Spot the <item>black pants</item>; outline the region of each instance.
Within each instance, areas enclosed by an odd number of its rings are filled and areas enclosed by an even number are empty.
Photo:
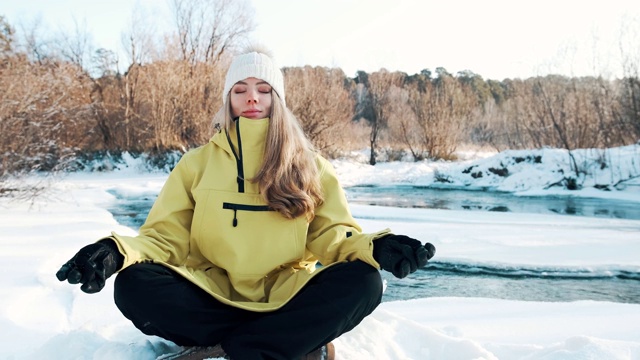
[[[380,304],[382,293],[382,284],[380,275],[377,269],[361,261],[356,261],[336,265],[317,275],[288,303],[277,311],[269,312],[255,312],[243,310],[221,303],[198,287],[166,267],[155,264],[135,264],[120,272],[115,281],[115,303],[124,315],[145,334],[159,336],[180,345],[199,345],[208,346],[219,344],[232,359],[250,360],[257,359],[297,359],[354,328]]]

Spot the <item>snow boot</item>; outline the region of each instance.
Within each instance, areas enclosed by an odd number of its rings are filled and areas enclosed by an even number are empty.
[[[331,342],[304,356],[301,360],[335,360],[335,348]]]
[[[221,347],[220,345],[206,347],[200,346],[186,347],[182,350],[176,353],[164,355],[159,356],[156,360],[199,360],[213,358],[221,358],[228,359],[227,355]]]
[[[217,358],[230,359],[219,344],[215,346],[205,347],[197,346],[187,347],[176,353],[159,356],[156,360],[199,360],[213,358]],[[301,360],[335,360],[335,346],[331,343],[329,343],[304,356]]]

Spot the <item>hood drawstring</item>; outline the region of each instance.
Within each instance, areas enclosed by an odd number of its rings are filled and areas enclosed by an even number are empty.
[[[237,170],[237,175],[238,193],[244,193],[244,175],[242,153],[242,146],[239,125],[239,118],[234,119],[236,127],[236,136],[238,144],[238,153],[236,152],[232,142],[229,135],[228,131],[224,131],[233,154],[236,160]]]

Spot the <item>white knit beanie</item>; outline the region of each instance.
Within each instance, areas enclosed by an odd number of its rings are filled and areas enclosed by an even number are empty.
[[[271,58],[264,54],[256,52],[252,52],[240,55],[234,58],[227,72],[223,93],[223,103],[226,103],[227,95],[235,83],[250,77],[258,78],[267,82],[271,85],[272,89],[277,93],[284,103],[285,97],[283,75],[280,69]]]

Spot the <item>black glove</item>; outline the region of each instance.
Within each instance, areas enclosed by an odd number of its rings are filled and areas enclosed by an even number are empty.
[[[123,266],[124,258],[118,250],[117,246],[114,241],[110,239],[106,239],[84,247],[72,258],[68,262],[64,264],[56,274],[58,280],[63,281],[67,280],[71,284],[82,283],[81,290],[87,293],[97,293],[104,287],[107,279]]]
[[[380,265],[382,269],[391,272],[396,278],[404,278],[409,274],[414,272],[419,268],[424,267],[427,263],[435,254],[435,248],[431,243],[427,243],[423,246],[421,242],[415,239],[402,235],[387,235],[374,241],[373,257]]]

